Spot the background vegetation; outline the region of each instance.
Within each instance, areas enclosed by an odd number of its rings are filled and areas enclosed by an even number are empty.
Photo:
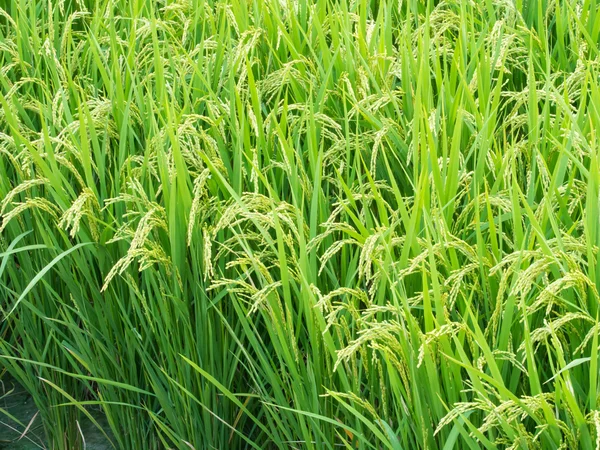
[[[315,0],[62,0],[2,0],[0,12],[0,351],[2,367],[34,397],[52,450],[84,448],[76,423],[99,405],[111,430],[105,430],[117,449],[339,448],[382,449],[600,449],[598,334],[599,239],[600,5],[596,0]]]

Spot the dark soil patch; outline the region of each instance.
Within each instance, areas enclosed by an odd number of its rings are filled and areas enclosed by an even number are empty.
[[[0,411],[0,449],[21,450],[47,449],[43,430],[39,416],[36,416],[37,409],[30,395],[14,380],[5,375],[0,382],[0,408],[4,411]],[[88,419],[84,418],[81,423],[81,430],[86,442],[85,450],[108,450],[113,448],[102,434]],[[100,411],[92,410],[91,414],[105,430],[109,430],[105,420]],[[21,424],[10,418],[11,416],[18,420]]]

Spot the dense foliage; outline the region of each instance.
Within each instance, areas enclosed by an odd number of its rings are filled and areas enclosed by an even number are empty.
[[[600,3],[595,0],[61,0],[0,0],[0,365],[33,396],[52,450],[84,448],[77,422],[100,406],[109,426],[102,427],[117,449],[357,448],[364,449],[591,449],[600,447],[598,336],[599,243]]]

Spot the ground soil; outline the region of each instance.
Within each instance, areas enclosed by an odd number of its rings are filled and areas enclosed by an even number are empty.
[[[30,395],[19,384],[5,376],[0,381],[0,449],[21,450],[48,449],[44,437],[44,433],[39,416],[36,416],[37,409]],[[88,420],[82,420],[81,429],[86,442],[85,450],[108,450],[113,448],[99,430]],[[106,426],[100,411],[90,411],[101,426]],[[26,425],[30,424],[27,433],[23,434],[25,428],[10,418],[6,413],[10,414],[20,422]]]

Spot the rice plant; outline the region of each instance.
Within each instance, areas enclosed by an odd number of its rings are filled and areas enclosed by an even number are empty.
[[[600,449],[599,347],[600,141],[600,3],[595,0],[0,0],[0,366],[33,397],[49,449],[74,450],[87,448],[80,421],[92,421],[115,449],[557,449]]]

